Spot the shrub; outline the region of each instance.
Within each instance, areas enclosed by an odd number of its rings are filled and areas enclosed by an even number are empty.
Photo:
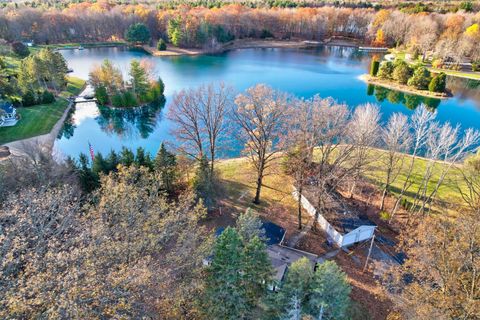
[[[480,71],[480,61],[476,61],[478,62],[472,62],[472,71],[476,72],[479,71]]]
[[[388,221],[390,218],[390,213],[385,211],[381,211],[380,214],[380,219],[383,221]]]
[[[124,106],[127,107],[134,107],[138,105],[138,102],[134,94],[130,91],[125,91],[123,94],[123,98]]]
[[[111,102],[114,107],[123,107],[125,106],[124,97],[122,93],[120,92],[116,92],[111,98]]]
[[[400,61],[402,62],[397,62],[392,75],[393,79],[401,84],[407,84],[408,80],[411,76],[412,74],[412,70],[409,65],[404,61]]]
[[[444,64],[443,65],[443,60],[441,59],[435,59],[432,63],[432,67],[438,69],[443,68]]]
[[[392,76],[394,68],[393,63],[389,61],[385,61],[381,63],[378,72],[378,77],[382,79],[392,79]]]
[[[379,69],[380,62],[379,61],[374,59],[373,61],[372,59],[370,70],[370,75],[374,77],[378,75],[377,74]]]
[[[442,93],[445,92],[446,84],[446,74],[442,72],[437,75],[433,77],[429,84],[429,91],[434,92]]]
[[[29,90],[25,92],[22,97],[22,105],[25,106],[32,106],[36,104],[36,100],[34,92],[30,90]]]
[[[55,97],[50,91],[46,90],[45,90],[42,94],[41,100],[43,104],[49,104],[54,102],[55,101]]]
[[[22,58],[27,56],[31,53],[30,52],[27,46],[25,46],[22,42],[16,41],[17,42],[13,42],[11,46],[14,53]]]
[[[163,40],[162,38],[158,40],[157,46],[157,50],[161,51],[165,51],[167,49],[167,45],[164,39]]]
[[[414,72],[412,77],[407,81],[408,85],[417,89],[421,90],[425,90],[428,88],[430,81],[431,75],[430,77],[430,72],[424,67],[418,67]]]
[[[96,88],[95,89],[95,96],[97,100],[100,105],[105,105],[109,103],[109,99],[107,91],[105,87],[104,86],[100,86]]]

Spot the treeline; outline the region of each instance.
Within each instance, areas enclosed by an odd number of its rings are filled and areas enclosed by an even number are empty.
[[[315,8],[285,8],[281,9],[255,8],[234,4],[211,9],[202,7],[181,6],[177,8],[164,10],[145,5],[115,5],[104,2],[94,3],[83,2],[78,4],[73,4],[62,10],[47,10],[27,8],[17,9],[3,9],[0,15],[0,32],[7,41],[22,39],[34,40],[38,44],[53,43],[105,41],[122,39],[130,25],[140,22],[146,25],[153,39],[164,39],[185,47],[210,47],[226,39],[273,37],[277,39],[288,39],[292,38],[316,40],[323,40],[335,36],[344,36],[379,45],[403,46],[419,53],[432,51],[441,58],[459,61],[465,58],[476,61],[480,59],[478,55],[480,32],[476,32],[480,16],[465,9],[457,12],[444,14],[432,12],[411,13],[396,9],[382,10],[327,7]]]
[[[0,95],[4,98],[11,100],[14,104],[21,104],[24,106],[30,106],[42,103],[52,103],[55,99],[55,95],[65,89],[67,84],[66,75],[68,71],[67,63],[61,54],[50,49],[42,49],[30,54],[29,50],[20,43],[13,46],[13,51],[19,55],[24,55],[23,59],[19,60],[18,66],[7,65],[0,57],[0,71],[2,71],[2,78],[0,81]]]
[[[154,72],[154,66],[146,60],[139,61],[134,59],[130,62],[129,81],[124,81],[122,73],[120,69],[114,66],[112,62],[106,59],[101,65],[93,67],[89,74],[89,82],[94,88],[96,97],[100,105],[111,105],[115,107],[133,107],[154,102],[158,102],[164,98],[164,84],[161,78],[155,79]]]

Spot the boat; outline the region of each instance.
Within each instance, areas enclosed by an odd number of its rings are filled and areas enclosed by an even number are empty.
[[[80,45],[78,48],[78,50],[83,50],[84,48],[84,47]]]

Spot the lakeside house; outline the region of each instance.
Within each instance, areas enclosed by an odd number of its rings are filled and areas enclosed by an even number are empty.
[[[0,101],[0,127],[14,126],[18,121],[18,116],[16,110],[13,105],[9,102],[4,101]]]

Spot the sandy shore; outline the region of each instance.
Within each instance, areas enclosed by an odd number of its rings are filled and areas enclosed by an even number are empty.
[[[377,85],[385,88],[403,92],[405,93],[419,95],[424,97],[440,99],[447,99],[451,96],[446,93],[442,93],[432,92],[425,90],[418,90],[405,85],[400,84],[393,82],[376,78],[374,78],[367,74],[365,74],[361,76],[360,75],[359,79],[369,84]]]

